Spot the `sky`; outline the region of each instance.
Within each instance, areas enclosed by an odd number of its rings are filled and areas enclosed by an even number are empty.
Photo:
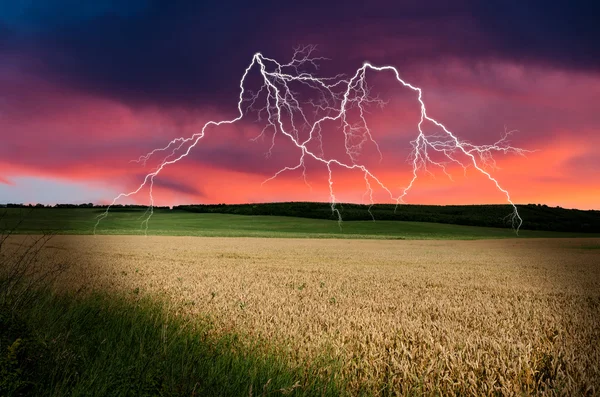
[[[241,78],[256,52],[287,63],[297,46],[316,45],[320,62],[319,75],[351,74],[366,62],[397,67],[403,79],[422,89],[428,113],[462,139],[475,144],[494,143],[510,130],[510,145],[530,150],[526,155],[500,154],[495,157],[496,167],[487,169],[518,204],[538,203],[569,208],[600,209],[600,34],[600,26],[596,20],[600,6],[591,1],[424,1],[266,2],[128,1],[19,0],[0,4],[0,203],[109,203],[118,193],[135,190],[156,163],[141,164],[132,161],[177,137],[187,137],[198,132],[206,122],[235,118]],[[263,128],[254,113],[232,126],[211,127],[189,156],[163,170],[156,180],[153,190],[156,205],[285,201],[330,201],[326,167],[307,161],[307,186],[298,170],[284,173],[274,180],[262,183],[283,167],[297,165],[298,151],[280,138],[269,157],[270,138],[253,140]],[[371,147],[366,147],[358,161],[374,169],[394,192],[399,194],[411,179],[410,140],[416,138],[419,110],[414,93],[398,85],[390,74],[368,75],[372,95],[380,95],[387,105],[369,110],[368,118],[373,137],[382,147],[383,161]],[[506,203],[506,196],[476,170],[449,166],[450,179],[440,170],[422,172],[404,201],[413,204],[469,204]],[[365,185],[362,173],[333,169],[336,201],[365,202]],[[323,129],[323,140],[331,154],[345,142],[334,125]],[[123,202],[149,204],[147,189]],[[374,201],[390,201],[385,192],[375,190]]]

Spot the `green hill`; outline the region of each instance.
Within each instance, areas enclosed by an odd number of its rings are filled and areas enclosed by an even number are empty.
[[[403,205],[399,206],[380,204],[371,207],[354,204],[339,204],[335,207],[340,211],[343,221],[341,229],[328,203],[289,202],[281,203],[226,205],[183,205],[172,208],[164,207],[153,207],[154,212],[147,233],[164,235],[275,236],[282,234],[287,237],[325,236],[330,237],[369,236],[383,238],[489,238],[516,236],[507,218],[512,212],[512,207],[505,205],[436,206],[424,205]],[[55,231],[60,233],[87,234],[92,233],[98,215],[106,211],[106,206],[60,204],[52,207],[12,205],[0,210],[0,230],[10,230],[18,224],[20,233],[34,233],[46,231]],[[520,235],[524,237],[556,237],[591,236],[600,234],[600,211],[573,210],[541,205],[519,205],[518,209],[523,220]],[[110,208],[109,216],[99,224],[98,234],[140,234],[140,226],[149,213],[147,207],[136,205],[117,205]]]
[[[370,220],[382,220],[438,223],[502,228],[511,227],[508,217],[512,212],[512,207],[508,205],[451,205],[447,206],[427,205],[407,205],[377,204],[372,206],[369,213],[369,206],[356,204],[337,204],[336,208],[340,211],[343,221]],[[600,233],[600,211],[569,209],[536,204],[517,205],[520,216],[524,219],[521,229],[585,233]],[[288,216],[318,219],[337,219],[337,215],[333,214],[329,203],[296,202],[226,205],[188,205],[176,206],[172,210],[205,213],[222,213],[242,215],[259,215]]]

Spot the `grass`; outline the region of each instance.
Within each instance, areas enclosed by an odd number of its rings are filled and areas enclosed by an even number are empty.
[[[183,318],[175,314],[159,300],[145,298],[134,300],[127,297],[96,293],[84,296],[60,295],[37,290],[35,305],[21,306],[18,311],[12,312],[5,307],[0,308],[0,395],[74,396],[194,396],[311,395],[341,395],[335,383],[320,376],[321,369],[315,366],[292,368],[275,354],[257,345],[251,350],[241,347],[240,336],[232,333],[210,336],[211,323],[207,320]]]
[[[46,234],[40,237],[12,236],[14,229],[0,230],[0,396],[224,396],[311,395],[336,396],[344,394],[334,379],[336,363],[325,356],[321,360],[291,363],[283,357],[263,338],[253,338],[251,344],[240,330],[231,329],[226,332],[214,332],[215,325],[209,316],[186,316],[162,294],[140,294],[139,289],[119,292],[86,287],[75,289],[61,288],[60,277],[67,274],[71,266],[68,259],[46,254],[52,245],[48,243],[53,236]]]
[[[515,232],[509,228],[495,228],[421,222],[387,221],[344,221],[340,227],[336,221],[315,219],[273,216],[252,216],[221,214],[204,214],[163,210],[155,211],[149,223],[148,235],[235,237],[341,238],[416,239],[469,239],[512,238],[516,237]],[[29,210],[9,208],[0,223],[0,228],[11,228],[19,220],[23,221],[19,228],[19,233],[30,234],[51,230],[61,234],[92,234],[97,217],[103,210],[78,208],[74,209],[48,208],[34,209],[23,219],[23,214]],[[143,234],[142,221],[145,215],[144,210],[123,210],[115,209],[109,213],[108,217],[99,223],[97,234]],[[598,237],[600,234],[520,230],[519,236],[536,238],[559,237]]]

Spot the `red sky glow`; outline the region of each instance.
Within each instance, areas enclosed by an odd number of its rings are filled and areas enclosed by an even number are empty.
[[[152,64],[153,56],[148,55],[147,65],[127,55],[123,46],[114,39],[104,42],[91,33],[87,39],[104,57],[113,55],[111,66],[87,66],[94,55],[76,51],[82,44],[72,21],[44,24],[36,31],[25,29],[21,19],[0,23],[0,202],[23,202],[32,199],[19,185],[26,177],[49,183],[43,189],[71,184],[78,185],[76,197],[72,190],[50,195],[39,190],[38,202],[111,202],[109,195],[136,189],[152,166],[130,162],[176,137],[197,133],[207,121],[235,118],[239,81],[254,52],[260,51],[283,61],[292,56],[294,44],[317,43],[320,56],[328,57],[319,73],[328,74],[356,70],[367,60],[376,65],[394,65],[408,82],[422,88],[429,115],[445,124],[457,137],[475,144],[494,143],[506,129],[516,131],[510,136],[511,145],[532,151],[525,156],[496,154],[497,169],[488,169],[517,204],[538,203],[569,208],[600,209],[600,68],[576,65],[563,61],[568,55],[562,47],[554,53],[542,42],[533,43],[531,56],[505,46],[496,36],[502,32],[484,32],[475,17],[448,17],[439,34],[419,32],[418,26],[427,26],[420,15],[401,32],[382,32],[381,24],[364,21],[364,30],[372,35],[341,43],[326,32],[299,27],[261,48],[261,41],[278,33],[260,31],[236,47],[227,41],[234,56],[202,42],[212,40],[206,32],[176,31],[172,40],[196,33],[197,41],[186,38],[172,45],[181,46],[181,52],[163,54],[181,63]],[[279,139],[271,157],[266,156],[270,141],[253,141],[263,126],[251,115],[232,126],[211,128],[190,156],[164,170],[156,180],[154,192],[157,205],[286,201],[329,201],[326,167],[307,161],[308,188],[298,171],[288,172],[267,183],[262,183],[283,167],[297,164],[298,150]],[[383,162],[370,147],[360,157],[398,194],[410,181],[412,169],[408,161],[411,139],[415,138],[419,112],[416,96],[384,73],[367,77],[375,94],[388,102],[384,109],[375,109],[367,116],[373,135],[382,148]],[[473,168],[448,167],[452,180],[433,168],[433,176],[422,172],[405,201],[412,204],[459,204],[506,203],[505,196]],[[333,168],[337,202],[364,202],[365,187],[362,173]],[[160,37],[142,35],[146,26],[141,20],[156,16],[143,10],[128,16],[135,21],[126,42],[148,48]],[[482,32],[474,42],[444,45],[448,31],[464,36],[457,21],[470,21],[465,29]],[[333,126],[323,130],[325,148],[344,144]],[[202,58],[195,53],[183,53],[196,42],[213,66],[201,67],[191,74]],[[90,21],[89,30],[102,32],[112,19],[103,14]],[[57,47],[50,53],[40,32],[45,29],[56,38]],[[375,202],[390,202],[388,195],[375,189]],[[146,190],[129,201],[147,205]],[[347,24],[339,20],[329,28],[348,29]],[[485,51],[482,43],[497,47],[495,51]],[[163,18],[178,18],[175,10]],[[3,45],[11,36],[16,44]],[[179,81],[177,73],[190,78]],[[382,25],[395,23],[385,18]],[[277,23],[272,29],[285,29]]]

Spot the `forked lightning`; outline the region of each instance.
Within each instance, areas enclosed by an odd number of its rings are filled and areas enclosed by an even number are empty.
[[[318,70],[317,62],[325,58],[313,56],[315,46],[296,48],[291,62],[282,64],[259,53],[255,54],[240,81],[239,87],[238,114],[234,119],[207,122],[200,131],[187,138],[180,137],[172,140],[166,146],[154,150],[135,161],[145,163],[151,158],[160,155],[164,156],[153,171],[147,174],[136,190],[119,194],[98,218],[94,230],[98,227],[100,221],[108,216],[110,208],[121,199],[135,195],[145,187],[149,189],[149,206],[142,223],[147,233],[149,221],[153,213],[154,200],[153,193],[154,180],[164,168],[185,158],[202,139],[209,128],[238,122],[251,112],[257,112],[259,122],[265,123],[259,137],[270,136],[272,150],[277,135],[282,135],[298,149],[298,162],[281,169],[263,183],[270,181],[286,171],[301,170],[304,180],[308,185],[305,163],[308,158],[315,160],[327,168],[331,209],[341,223],[341,214],[336,206],[332,165],[363,173],[366,191],[372,206],[374,188],[381,188],[397,204],[401,204],[415,182],[419,171],[430,172],[428,166],[438,167],[450,177],[445,167],[450,163],[456,163],[465,169],[470,165],[489,179],[506,198],[514,210],[507,217],[517,233],[523,222],[508,191],[486,170],[495,166],[492,154],[496,152],[523,154],[528,151],[509,145],[508,140],[511,131],[506,131],[498,141],[489,145],[475,145],[461,140],[440,122],[428,115],[421,89],[403,80],[395,66],[376,66],[366,62],[349,78],[343,75],[320,77],[305,70]],[[411,143],[412,178],[397,196],[371,171],[359,161],[359,156],[365,145],[370,144],[382,155],[379,146],[371,133],[365,114],[369,106],[384,106],[384,101],[371,95],[367,80],[367,71],[391,73],[402,87],[413,90],[420,106],[420,120],[417,126],[417,136]],[[322,136],[325,123],[338,123],[344,135],[345,158],[328,157],[323,151]],[[254,92],[246,88],[248,76],[254,67],[259,71],[262,86]],[[428,135],[423,131],[426,121],[440,129],[436,134]],[[308,100],[298,93],[297,89],[302,89],[303,94],[310,93]]]

